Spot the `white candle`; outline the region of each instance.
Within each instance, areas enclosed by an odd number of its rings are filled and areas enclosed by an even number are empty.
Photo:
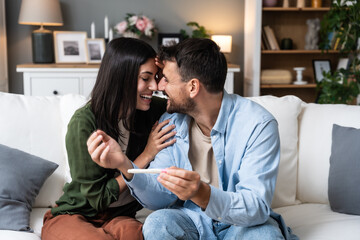
[[[113,38],[113,32],[112,28],[110,28],[109,33],[109,40],[110,42]]]
[[[105,38],[106,39],[108,39],[109,28],[108,27],[108,18],[109,17],[105,16],[104,23]]]
[[[91,24],[91,38],[94,39],[95,37],[95,24],[93,21]]]

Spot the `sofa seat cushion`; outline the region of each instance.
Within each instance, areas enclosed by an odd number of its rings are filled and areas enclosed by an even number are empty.
[[[358,240],[360,235],[360,216],[339,213],[333,212],[328,204],[302,204],[298,205],[283,207],[274,209],[274,211],[282,215],[286,223],[301,240],[337,240],[341,239],[352,240]]]
[[[33,233],[17,231],[5,230],[0,230],[0,239],[9,240],[41,240],[41,238],[37,235]]]
[[[34,230],[34,234],[38,235],[36,236],[41,236],[41,232],[43,224],[43,218],[45,214],[51,208],[33,208],[33,209],[30,215],[30,227]]]

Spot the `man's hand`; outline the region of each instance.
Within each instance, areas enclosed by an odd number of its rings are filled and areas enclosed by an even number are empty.
[[[158,180],[163,186],[173,193],[178,196],[179,199],[184,200],[191,200],[199,206],[204,209],[206,208],[209,201],[211,190],[209,185],[205,183],[200,180],[200,176],[197,172],[191,171],[186,170],[174,167],[167,168],[166,170],[159,175]]]

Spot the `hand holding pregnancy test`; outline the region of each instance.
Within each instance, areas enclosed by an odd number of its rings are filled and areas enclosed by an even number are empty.
[[[156,174],[160,174],[162,172],[167,172],[163,169],[128,169],[128,173],[135,174],[141,173]]]

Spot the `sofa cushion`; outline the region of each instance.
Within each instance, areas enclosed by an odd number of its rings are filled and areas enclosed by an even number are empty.
[[[331,150],[332,128],[333,124],[337,124],[343,126],[348,126],[360,128],[360,106],[356,106],[337,104],[304,104],[302,113],[300,114],[299,125],[299,155],[298,178],[298,188],[297,197],[301,202],[320,203],[329,203],[328,198],[328,190],[329,162]]]
[[[29,225],[30,212],[35,198],[38,194],[40,189],[45,181],[55,170],[58,166],[57,164],[40,158],[22,151],[5,146],[0,144],[0,216],[0,229],[20,231],[26,231],[33,232]]]
[[[280,140],[280,152],[281,150],[280,159],[279,170],[275,192],[272,204],[272,208],[295,204],[296,196],[297,167],[298,125],[298,117],[300,113],[302,101],[298,98],[294,96],[287,96],[279,98],[272,96],[251,97],[250,99],[258,103],[268,110],[277,120],[279,128]]]
[[[44,97],[26,96],[18,94],[0,93],[0,110],[1,114],[0,121],[0,143],[10,147],[15,148],[28,153],[56,163],[60,166],[57,169],[48,179],[44,184],[35,200],[34,207],[46,207],[54,205],[56,200],[61,196],[63,187],[65,182],[64,174],[65,160],[65,150],[62,146],[63,140],[61,133],[61,128],[62,124],[59,105],[60,101],[60,97]]]
[[[286,223],[292,230],[294,234],[298,236],[302,240],[338,240],[342,239],[351,240],[358,240],[360,235],[360,216],[344,214],[333,212],[328,204],[301,204],[299,205],[290,206],[274,209],[274,211],[282,215]]]
[[[31,213],[30,216],[30,227],[34,230],[34,234],[35,234],[40,237],[43,225],[43,219],[46,212],[50,210],[50,208],[33,208]]]
[[[16,231],[6,230],[0,230],[0,239],[9,240],[41,240],[41,237],[40,237],[33,233]]]
[[[71,118],[76,110],[85,105],[87,101],[85,97],[81,95],[71,94],[66,94],[68,95],[63,95],[60,100],[60,108],[62,123],[61,132],[63,140],[63,147],[66,151],[65,138],[67,131],[67,126]],[[66,165],[65,163],[65,181],[67,182],[71,182],[72,178],[71,180],[70,170],[68,162],[67,153],[65,156]]]
[[[349,127],[344,127],[334,124],[332,132],[332,143],[330,161],[330,165],[328,187],[328,194],[330,205],[332,210],[337,212],[360,215],[360,150],[359,146],[360,140],[360,129],[357,129]]]
[[[27,96],[0,92],[0,110],[1,114],[0,121],[0,143],[26,152],[40,157],[56,163],[59,165],[58,169],[52,174],[44,184],[35,200],[34,207],[46,207],[53,206],[62,194],[62,189],[66,181],[66,171],[67,167],[66,158],[66,153],[63,133],[67,125],[66,120],[62,118],[63,109],[67,108],[71,110],[77,107],[78,102],[85,102],[85,97],[78,95],[42,97],[44,96]],[[74,99],[73,104],[68,98]]]

